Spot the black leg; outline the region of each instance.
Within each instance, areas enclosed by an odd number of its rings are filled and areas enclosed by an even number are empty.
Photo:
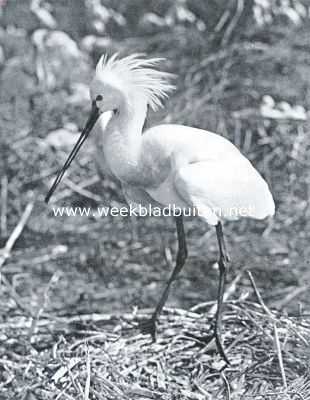
[[[187,252],[186,239],[184,230],[183,217],[179,216],[180,217],[175,217],[177,233],[178,245],[178,249],[176,259],[176,264],[157,305],[152,316],[149,320],[142,322],[140,326],[142,333],[151,334],[153,341],[157,340],[156,339],[156,325],[157,319],[163,308],[166,301],[168,297],[171,285],[183,267],[185,263],[187,256]]]
[[[223,301],[227,269],[227,264],[229,261],[229,257],[226,248],[221,221],[216,226],[216,231],[219,248],[220,256],[218,264],[219,264],[219,281],[217,303],[217,309],[215,319],[215,328],[214,333],[216,342],[219,352],[228,365],[229,363],[228,359],[225,353],[221,338],[221,329]]]

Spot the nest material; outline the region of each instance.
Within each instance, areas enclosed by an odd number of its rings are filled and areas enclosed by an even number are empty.
[[[42,314],[33,318],[15,317],[1,324],[0,349],[1,354],[0,367],[2,377],[1,394],[14,393],[16,399],[126,399],[248,399],[310,399],[310,383],[308,370],[310,331],[310,322],[304,318],[281,316],[273,314],[267,315],[260,304],[245,302],[227,302],[223,319],[223,338],[231,365],[227,366],[220,358],[213,341],[209,342],[213,316],[206,313],[205,306],[189,312],[179,309],[165,309],[158,326],[158,341],[152,344],[150,337],[141,334],[137,328],[140,320],[147,317],[148,313],[137,312],[115,315],[92,314],[57,318]]]

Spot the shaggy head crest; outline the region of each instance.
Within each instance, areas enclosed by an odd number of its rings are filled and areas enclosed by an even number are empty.
[[[128,93],[129,95],[136,94],[146,99],[148,105],[155,111],[159,108],[163,106],[162,102],[174,88],[176,87],[168,82],[175,76],[173,74],[159,71],[153,68],[158,64],[165,59],[159,58],[144,59],[142,54],[134,54],[123,58],[119,58],[117,53],[109,58],[105,54],[101,57],[96,67],[96,74],[109,83],[115,83],[119,89]]]

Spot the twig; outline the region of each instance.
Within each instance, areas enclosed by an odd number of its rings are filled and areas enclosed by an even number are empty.
[[[226,376],[222,370],[221,374],[220,374],[225,384],[227,395],[227,400],[231,400],[231,391],[229,382]]]
[[[195,381],[193,381],[193,386],[197,388],[202,395],[205,396],[205,400],[209,400],[211,399],[211,395],[205,390]]]
[[[262,237],[267,238],[269,236],[275,225],[275,223],[274,219],[270,217],[268,221],[267,225],[262,234]]]
[[[235,13],[223,36],[222,43],[222,45],[226,45],[228,41],[231,36],[233,31],[237,25],[238,22],[243,12],[244,8],[244,0],[237,0],[236,12]]]
[[[8,190],[8,179],[7,175],[4,175],[1,180],[1,203],[0,201],[1,206],[0,227],[0,236],[6,237],[7,233],[7,210]]]
[[[276,347],[277,355],[279,363],[280,370],[283,384],[286,394],[287,394],[288,387],[287,385],[287,381],[284,368],[280,341],[279,339],[277,327],[275,321],[273,325],[274,331],[275,345]]]
[[[84,400],[89,400],[90,385],[91,373],[91,362],[88,344],[87,346],[87,352],[86,369],[87,375],[85,384],[84,393]]]
[[[77,357],[72,357],[74,358],[70,358],[70,359],[66,365],[62,365],[54,374],[51,378],[51,380],[57,384],[61,378],[68,374],[69,370],[70,371],[81,362],[81,359]]]
[[[4,264],[9,257],[14,245],[21,234],[31,214],[33,207],[34,203],[29,203],[21,217],[19,222],[14,229],[7,241],[4,247],[0,251],[0,286],[2,282],[5,285],[18,307],[29,315],[33,316],[33,315],[30,309],[24,305],[23,301],[22,301],[17,293],[14,288],[6,278],[5,276],[1,274],[1,269]]]
[[[0,250],[0,268],[2,267],[5,262],[10,256],[11,251],[13,248],[17,240],[21,234],[31,214],[34,205],[33,203],[29,203],[21,217],[20,221],[19,222],[14,229],[7,241],[3,249]],[[0,276],[0,281],[1,279],[1,274]]]
[[[78,397],[82,397],[83,398],[84,396],[82,387],[80,383],[76,378],[77,378],[79,374],[78,372],[74,374],[73,375],[72,369],[69,369],[68,367],[68,375],[73,386],[78,394]]]
[[[82,196],[95,201],[99,203],[103,200],[101,196],[95,194],[86,189],[85,189],[79,185],[76,184],[67,178],[66,179],[65,177],[64,182],[68,188],[69,187],[72,191],[77,193],[81,195]]]
[[[226,23],[230,15],[230,12],[227,10],[225,10],[223,14],[221,16],[214,29],[215,32],[219,32],[224,26]]]
[[[28,337],[29,335],[30,342],[32,342],[32,337],[36,330],[37,326],[37,324],[47,304],[49,291],[53,285],[57,282],[60,276],[60,272],[55,272],[52,276],[45,289],[42,297],[43,297],[41,302],[40,300],[39,306],[36,313],[34,318],[33,318],[31,326],[29,330]]]
[[[267,315],[273,320],[274,320],[274,316],[265,304],[259,292],[253,277],[252,273],[249,271],[247,271],[247,273],[251,282],[252,286],[258,301],[261,306]]]
[[[285,388],[286,394],[288,389],[286,377],[284,369],[283,362],[281,347],[275,318],[274,317],[271,312],[265,304],[258,290],[253,277],[250,271],[247,271],[249,277],[254,290],[256,296],[260,304],[264,311],[273,321],[274,337],[276,350],[279,363],[280,370],[284,388]]]
[[[67,197],[71,194],[72,189],[65,189],[61,191],[51,199],[51,203],[55,203],[58,201],[63,199]],[[81,188],[84,190],[88,187],[99,182],[100,180],[97,174],[95,176],[80,183],[79,186]]]
[[[58,400],[62,398],[63,397],[65,397],[70,400],[76,400],[76,398],[75,398],[65,392],[72,387],[72,383],[70,380],[65,387],[65,388],[60,391],[59,392],[57,396],[56,395],[55,400]]]

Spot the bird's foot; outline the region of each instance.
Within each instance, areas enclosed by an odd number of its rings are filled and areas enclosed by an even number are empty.
[[[221,334],[217,326],[215,326],[214,331],[213,337],[215,338],[216,345],[219,353],[222,358],[226,363],[228,365],[230,365],[230,363],[224,349],[224,346],[223,346]]]
[[[139,323],[139,328],[142,334],[150,334],[153,342],[156,342],[157,331],[156,326],[156,317],[152,316],[151,318],[143,320]]]
[[[218,352],[227,365],[230,365],[230,363],[224,349],[221,338],[221,335],[217,328],[214,328],[214,332],[206,335],[199,336],[187,333],[187,336],[191,337],[199,342],[201,342],[204,346],[208,346],[213,340],[214,338]]]

